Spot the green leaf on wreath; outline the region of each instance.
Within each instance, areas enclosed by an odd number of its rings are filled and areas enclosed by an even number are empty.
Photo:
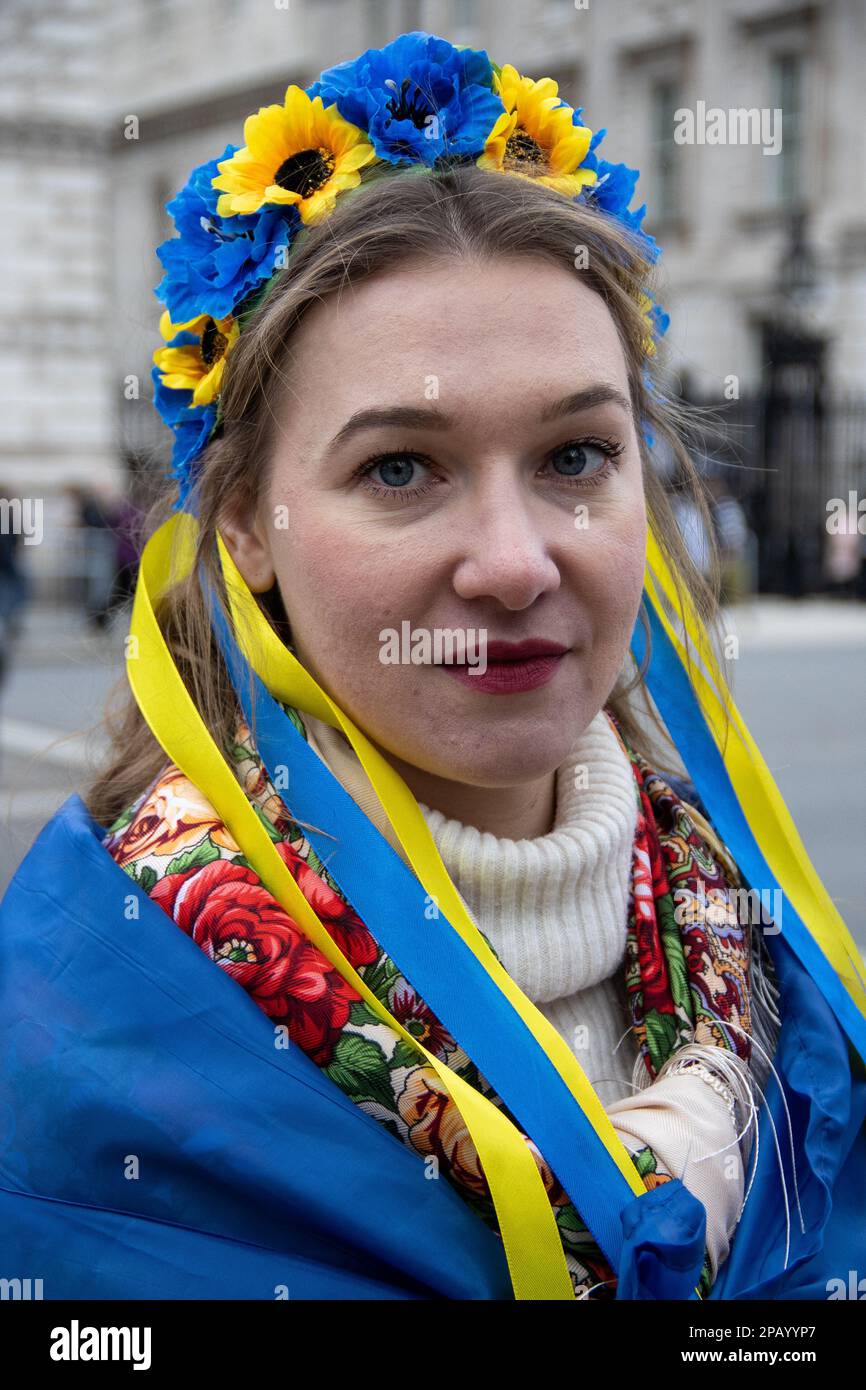
[[[681,930],[672,917],[670,923],[666,925],[660,919],[661,929],[661,943],[665,958],[672,995],[675,1005],[685,1007],[689,1013],[690,990],[688,969],[683,948]]]

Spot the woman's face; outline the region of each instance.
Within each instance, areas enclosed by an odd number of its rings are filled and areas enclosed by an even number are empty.
[[[579,735],[606,702],[622,666],[641,599],[647,526],[641,468],[624,356],[614,323],[602,299],[574,272],[536,258],[404,267],[316,305],[296,332],[267,485],[256,516],[223,532],[249,587],[260,593],[278,582],[298,657],[338,704],[391,759],[449,782],[496,788],[531,782],[559,768]],[[477,636],[464,658],[483,666],[486,643],[545,639],[567,649],[534,688],[495,692],[449,673],[447,647],[434,642],[446,629]],[[420,651],[418,632],[430,634],[430,664],[388,659]],[[385,630],[409,634],[402,652],[386,646]],[[502,668],[487,654],[487,674]]]

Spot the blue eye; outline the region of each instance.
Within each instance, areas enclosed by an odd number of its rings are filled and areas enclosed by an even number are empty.
[[[431,473],[429,460],[409,449],[378,454],[366,460],[356,471],[355,476],[361,480],[365,489],[374,496],[408,502],[430,492],[441,484],[441,480]],[[614,439],[584,438],[565,442],[548,455],[548,460],[562,459],[565,465],[561,471],[557,468],[556,477],[574,486],[585,488],[597,486],[613,471],[616,461],[624,451],[625,445]],[[411,483],[418,465],[427,470],[427,477],[418,483]],[[371,476],[376,469],[380,470],[381,481]]]
[[[429,479],[413,486],[406,486],[413,476],[416,465],[421,464],[426,467],[427,463],[421,456],[408,450],[399,450],[377,455],[366,461],[356,475],[363,479],[364,485],[373,495],[394,498],[400,501],[412,500],[436,487],[437,483]],[[373,470],[379,468],[384,476],[383,484],[371,477]]]
[[[602,449],[591,444],[577,443],[570,443],[562,446],[556,452],[555,459],[564,460],[568,466],[561,470],[566,476],[584,476],[593,474],[592,456],[596,456],[597,462],[596,472],[602,470],[609,457]]]
[[[378,461],[373,464],[373,468],[379,468],[381,472],[380,476],[386,486],[400,488],[412,479],[417,460],[405,455],[394,455],[392,456],[384,456]]]

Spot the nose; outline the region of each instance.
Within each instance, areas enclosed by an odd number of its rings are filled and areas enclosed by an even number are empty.
[[[453,578],[455,592],[463,599],[493,597],[509,609],[518,610],[529,606],[543,593],[560,588],[561,576],[559,567],[549,552],[549,528],[554,513],[542,514],[517,486],[504,484],[500,476],[491,498],[466,498],[467,513],[464,524],[456,533],[465,538]]]

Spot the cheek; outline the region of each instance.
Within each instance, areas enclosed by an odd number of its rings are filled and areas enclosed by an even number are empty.
[[[613,591],[613,600],[618,606],[634,615],[639,604],[643,588],[646,560],[646,528],[644,522],[630,521],[628,528],[618,535],[609,548],[606,558],[606,572]]]
[[[405,617],[413,611],[411,594],[400,584],[399,575],[414,572],[407,556],[405,563],[377,537],[362,537],[349,526],[337,534],[332,517],[329,524],[308,513],[273,551],[277,580],[296,646],[319,672],[328,673],[349,669],[364,670],[369,662],[378,665],[379,631],[395,625],[395,614]]]
[[[631,505],[621,507],[599,518],[596,526],[590,525],[579,542],[574,556],[575,582],[585,588],[590,607],[608,623],[619,615],[623,622],[633,621],[639,606],[645,572],[647,527],[643,497],[634,498]]]

